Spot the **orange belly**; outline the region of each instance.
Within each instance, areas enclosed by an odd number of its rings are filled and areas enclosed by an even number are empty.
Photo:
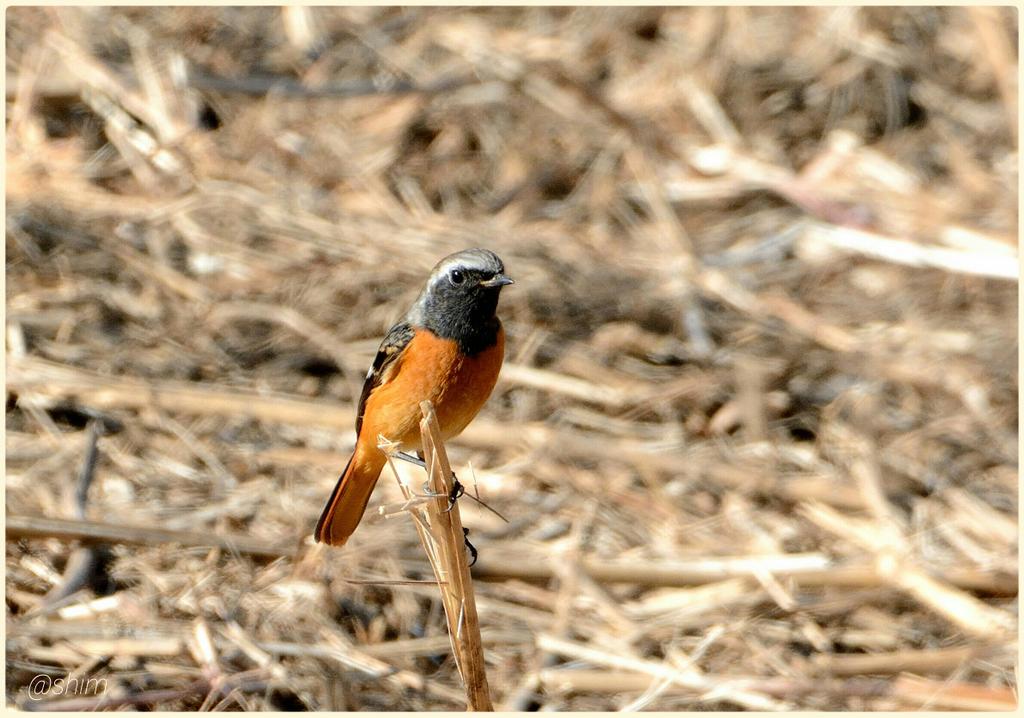
[[[416,335],[404,351],[391,379],[373,391],[367,399],[360,437],[375,444],[378,434],[398,443],[403,451],[417,451],[422,448],[419,427],[421,417],[420,402],[428,399],[433,403],[444,440],[449,439],[459,434],[477,414],[491,394],[500,370],[504,353],[504,332],[500,327],[495,345],[472,357],[463,357],[454,341],[440,338],[428,330],[418,327]]]

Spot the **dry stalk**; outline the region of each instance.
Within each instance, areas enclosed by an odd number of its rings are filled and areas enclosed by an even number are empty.
[[[816,567],[813,562],[814,554],[795,554],[793,563],[782,557],[773,563],[772,557],[729,557],[695,560],[655,561],[632,560],[628,561],[584,559],[582,563],[587,574],[596,581],[613,583],[620,582],[652,586],[690,586],[742,576],[752,576],[754,570],[761,568],[793,579],[804,586],[830,586],[848,588],[875,588],[887,584],[870,561],[836,565],[826,561]],[[522,558],[527,554],[527,547],[505,544],[509,556],[482,559],[472,568],[475,577],[487,580],[511,579],[528,580],[545,580],[555,576],[555,571],[547,557]],[[983,591],[997,595],[1012,596],[1017,594],[1016,575],[1007,576],[971,567],[946,568],[939,573],[943,580],[962,589]]]
[[[955,670],[969,661],[990,655],[996,650],[993,646],[979,644],[975,645],[925,650],[904,650],[892,652],[872,654],[822,654],[815,657],[812,663],[819,673],[836,676],[846,676],[911,673],[917,674],[930,673],[944,673]]]
[[[804,694],[854,696],[872,699],[891,696],[909,704],[930,700],[932,709],[959,710],[1013,710],[1016,706],[1015,694],[1006,689],[944,681],[940,683],[910,676],[902,676],[892,682],[879,679],[816,679],[781,677],[730,677],[725,679],[732,686],[759,690],[768,694],[792,697]],[[573,669],[557,668],[544,670],[541,675],[542,684],[550,690],[614,694],[644,691],[653,683],[650,675],[612,670]],[[686,693],[690,689],[674,684],[666,688],[666,694]]]
[[[258,540],[246,535],[212,533],[208,531],[181,531],[155,527],[106,523],[84,520],[51,518],[43,516],[29,516],[12,514],[6,517],[5,530],[8,540],[40,538],[54,538],[66,541],[78,540],[88,543],[120,543],[132,545],[154,545],[175,544],[188,547],[215,547],[228,552],[268,558],[276,558],[293,554],[296,548],[283,543],[274,543]]]
[[[987,639],[1002,639],[1016,630],[1016,620],[1010,613],[993,607],[922,570],[900,545],[902,538],[895,529],[873,522],[858,520],[840,514],[829,507],[815,502],[808,502],[799,508],[800,513],[821,527],[875,554],[876,569],[880,577],[972,635]]]
[[[734,688],[729,682],[707,676],[695,666],[690,665],[679,668],[664,664],[616,654],[576,642],[563,640],[545,634],[538,637],[538,646],[543,650],[624,672],[635,672],[647,675],[656,681],[661,680],[696,692],[711,700],[727,700],[749,709],[763,711],[786,710],[792,707],[787,703],[776,701],[754,691]]]
[[[931,267],[947,271],[1006,280],[1017,280],[1019,271],[1018,258],[1001,253],[966,251],[929,246],[857,229],[819,223],[807,224],[806,236],[812,240],[849,252],[861,254],[885,261],[916,267]]]
[[[456,702],[462,698],[457,691],[430,679],[414,671],[399,669],[375,656],[362,650],[360,646],[352,644],[347,638],[332,633],[324,635],[327,651],[322,655],[338,662],[342,666],[386,681],[402,690],[422,691],[449,701]]]
[[[437,580],[446,617],[453,654],[465,687],[470,711],[493,711],[487,680],[482,641],[472,581],[466,557],[465,538],[457,501],[448,511],[448,497],[453,490],[452,472],[441,437],[441,431],[431,402],[421,402],[423,417],[420,424],[429,490],[438,496],[432,500],[410,505],[409,510],[413,517],[418,535]],[[412,491],[399,479],[399,484],[407,500],[413,498]]]

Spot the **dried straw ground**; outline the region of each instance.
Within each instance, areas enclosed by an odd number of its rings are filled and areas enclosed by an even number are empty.
[[[352,445],[353,402],[380,336],[411,300],[431,263],[454,249],[483,244],[500,252],[518,283],[501,299],[510,345],[501,382],[482,415],[447,451],[462,481],[510,520],[503,522],[465,498],[459,506],[481,558],[473,572],[489,684],[496,707],[524,709],[1010,709],[1016,702],[1017,552],[1017,14],[1007,9],[274,9],[14,9],[7,11],[6,576],[7,700],[29,708],[129,706],[160,708],[463,709],[466,696],[451,656],[438,590],[393,474],[383,475],[364,524],[342,551],[312,545],[311,526]],[[30,694],[35,675],[80,678],[85,688]]]

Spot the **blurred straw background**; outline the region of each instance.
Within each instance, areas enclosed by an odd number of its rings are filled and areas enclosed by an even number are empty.
[[[1016,705],[1018,505],[1017,13],[1012,8],[502,8],[60,8],[8,8],[6,82],[6,633],[8,702],[27,708],[462,710],[466,699],[450,652],[439,595],[410,517],[378,514],[403,500],[394,475],[384,472],[362,527],[341,551],[312,545],[310,531],[353,443],[353,404],[380,337],[412,300],[430,266],[448,252],[478,244],[498,251],[517,282],[501,299],[510,344],[501,382],[483,413],[447,451],[463,483],[510,519],[506,524],[465,498],[459,506],[481,558],[472,571],[494,705],[517,710],[715,709],[1012,709]],[[104,679],[103,695],[31,695],[35,675]]]

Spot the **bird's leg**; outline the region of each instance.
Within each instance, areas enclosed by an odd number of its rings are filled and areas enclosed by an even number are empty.
[[[426,468],[425,462],[421,453],[415,456],[409,453],[401,451],[395,451],[393,457],[416,465],[422,468]]]
[[[448,507],[444,510],[444,514],[450,512],[458,498],[464,495],[465,490],[453,470],[451,476],[453,483],[452,488],[447,495],[449,502]],[[427,469],[422,451],[418,451],[415,457],[405,452],[396,452],[397,457]],[[435,492],[430,488],[429,480],[423,484],[423,491],[426,496],[435,498],[442,495]]]
[[[401,451],[395,451],[393,457],[413,464],[425,469],[427,469],[423,453],[418,451],[415,455]],[[455,476],[453,471],[452,476],[454,484],[449,496],[450,503],[446,511],[450,511],[454,501],[464,493],[464,489]],[[431,497],[437,497],[441,495],[432,491],[428,481],[423,484],[423,491],[426,496]]]
[[[431,490],[429,479],[423,483],[422,489],[425,495],[429,497],[437,497],[441,495]],[[417,451],[416,455],[419,459],[413,462],[417,462],[422,467],[426,469],[426,467],[423,451]],[[409,460],[413,460],[411,456]]]
[[[465,489],[453,471],[451,475],[453,482],[452,488],[448,494],[448,506],[442,513],[447,513],[451,511],[457,500],[465,494]],[[425,459],[422,451],[416,452],[416,456],[400,451],[395,453],[396,457],[415,464],[426,469]],[[474,545],[468,540],[469,529],[463,526],[464,541],[466,548],[472,557],[469,566],[473,566],[478,561],[478,552]],[[435,498],[444,495],[434,492],[431,488],[428,480],[422,487],[424,494],[429,497]],[[478,500],[482,505],[487,506]]]
[[[448,507],[442,512],[447,513],[451,511],[456,501],[465,495],[465,488],[452,471],[453,486],[447,496],[449,500]],[[425,468],[426,466],[421,452],[417,452],[418,456],[413,456],[404,452],[396,452],[395,456]],[[508,519],[498,511],[476,496],[470,494],[469,497],[485,508],[493,513],[506,523],[509,523]],[[423,483],[422,490],[425,496],[432,498],[436,498],[442,495],[432,491],[429,480]]]
[[[453,482],[452,487],[447,494],[442,494],[435,492],[431,489],[429,481],[424,482],[422,489],[425,495],[432,498],[447,496],[448,500],[448,506],[442,513],[449,513],[454,506],[456,501],[464,495],[465,491],[464,487],[458,479],[454,472],[452,472],[452,478]]]
[[[448,494],[449,504],[444,513],[450,512],[453,507],[456,500],[464,495],[465,491],[464,487],[458,480],[456,475],[453,470],[452,475],[453,485],[451,490]],[[425,459],[422,452],[417,452],[416,455],[401,451],[396,451],[393,455],[395,458],[412,463],[422,468],[426,469]],[[429,481],[424,483],[423,488],[424,493],[429,497],[436,497],[441,495],[430,490]]]

